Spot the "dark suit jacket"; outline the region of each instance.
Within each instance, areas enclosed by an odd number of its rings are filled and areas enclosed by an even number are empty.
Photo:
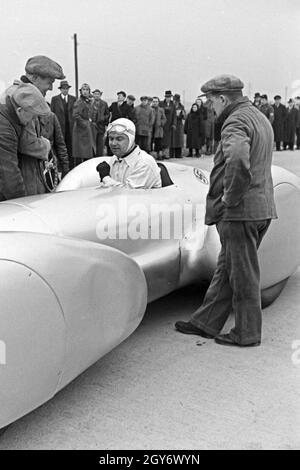
[[[62,98],[61,95],[57,95],[52,98],[51,103],[51,109],[56,115],[59,121],[64,138],[66,137],[66,123],[64,107],[64,103]],[[73,110],[74,104],[76,100],[75,96],[69,95],[68,96],[68,109],[69,131],[69,135],[72,135],[72,130],[74,121],[73,118]]]

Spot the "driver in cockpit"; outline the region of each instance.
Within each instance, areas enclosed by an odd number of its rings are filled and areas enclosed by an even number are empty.
[[[142,188],[146,189],[153,188],[159,188],[162,186],[160,173],[160,169],[152,156],[142,150],[135,143],[135,137],[136,129],[133,122],[125,118],[121,118],[114,121],[108,125],[107,132],[110,149],[113,153],[109,164],[106,162],[101,162],[96,168],[99,173],[100,179],[104,186],[126,186],[132,188]]]

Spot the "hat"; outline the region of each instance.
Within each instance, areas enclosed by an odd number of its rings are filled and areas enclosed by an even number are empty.
[[[28,83],[22,83],[15,89],[11,96],[14,103],[19,107],[26,111],[29,111],[36,115],[42,116],[50,114],[50,109],[39,89],[33,85]]]
[[[208,81],[201,87],[201,91],[204,92],[202,96],[206,95],[210,93],[215,93],[228,92],[241,91],[244,87],[244,83],[237,77],[233,75],[223,74],[224,75],[219,75],[213,78]]]
[[[85,83],[84,82],[79,90],[80,92],[84,86],[84,88],[87,88],[90,90],[91,90],[91,88],[89,84]]]
[[[180,99],[180,95],[178,94],[174,94],[174,100],[175,100],[179,101]]]
[[[135,97],[132,95],[128,95],[127,98],[132,101],[135,101]]]
[[[266,94],[263,94],[259,97],[262,99],[268,100],[268,98]]]
[[[58,87],[59,89],[64,88],[71,88],[71,84],[70,86],[67,80],[63,80],[60,82],[60,86]]]
[[[95,92],[102,94],[103,93],[100,89],[96,89],[91,92],[93,93],[97,93]]]
[[[38,75],[42,77],[49,77],[53,79],[64,79],[65,77],[62,67],[57,63],[49,58],[45,56],[39,55],[41,56],[35,56],[29,59],[28,60],[25,66],[25,71],[29,74]]]
[[[254,98],[260,98],[261,96],[259,92],[256,92],[254,96]]]
[[[135,125],[131,120],[124,118],[119,118],[110,123],[107,129],[107,133],[111,132],[115,132],[119,133],[124,134],[128,137],[129,141],[128,146],[126,151],[128,152],[133,146],[135,142],[135,137],[136,129]],[[120,130],[117,129],[120,128]]]
[[[172,97],[172,92],[170,90],[166,90],[168,91],[165,91],[165,97]]]
[[[141,102],[143,100],[148,100],[148,96],[144,95],[140,97]]]
[[[118,94],[116,95],[122,94],[126,99],[126,93],[124,91],[120,91],[116,93]]]
[[[293,99],[291,97],[288,101],[288,103],[294,103]]]
[[[281,99],[281,96],[279,95],[275,95],[274,98],[274,100],[279,99]]]

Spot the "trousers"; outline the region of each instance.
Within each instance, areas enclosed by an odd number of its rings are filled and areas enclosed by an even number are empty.
[[[221,243],[221,250],[219,255],[216,269],[202,305],[192,314],[191,322],[197,327],[214,336],[220,333],[230,314],[233,313],[235,318],[235,325],[229,334],[236,343],[245,345],[261,340],[262,318],[260,290],[260,273],[257,250],[270,224],[271,219],[259,221],[222,221],[217,224],[217,228]]]

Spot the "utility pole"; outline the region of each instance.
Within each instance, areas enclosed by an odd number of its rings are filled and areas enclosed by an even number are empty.
[[[77,34],[75,33],[73,37],[74,43],[74,52],[75,70],[75,82],[76,98],[78,98],[78,90],[79,86],[78,81],[78,62],[77,45],[78,47],[77,40]]]
[[[285,90],[285,105],[287,102],[287,98],[288,88],[286,85]]]

